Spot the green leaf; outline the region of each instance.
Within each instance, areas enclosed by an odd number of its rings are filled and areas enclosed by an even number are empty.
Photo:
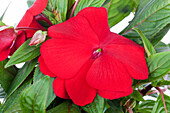
[[[104,105],[103,113],[107,112],[105,111],[108,110],[110,108],[110,104],[109,106],[108,101],[107,103],[105,100]]]
[[[157,83],[157,87],[160,86],[166,85],[170,85],[170,80],[162,80]]]
[[[45,76],[40,70],[39,65],[39,63],[35,69],[34,75],[33,78],[33,83],[34,83],[44,77]]]
[[[5,25],[1,20],[0,22],[0,26],[4,26]]]
[[[133,0],[134,4],[134,5],[135,11],[137,7],[140,1],[141,0]]]
[[[133,90],[133,92],[130,96],[134,99],[140,101],[145,101],[139,91],[135,90]]]
[[[126,37],[137,38],[140,36],[135,32],[132,29],[135,27],[141,30],[144,34],[149,40],[153,40],[158,33],[169,24],[170,16],[169,10],[170,4],[170,0],[167,0],[163,2],[160,0],[141,0],[137,8],[137,13],[136,11],[134,19],[130,22],[129,26],[126,27],[120,34]]]
[[[50,77],[50,84],[48,93],[47,102],[46,106],[48,107],[51,103],[56,97],[56,96],[53,89],[53,82],[55,78]]]
[[[108,10],[108,19],[109,27],[111,27],[118,23],[119,22],[127,16],[128,16],[133,9],[134,4],[133,0],[111,0],[111,1],[103,6],[104,7]]]
[[[135,112],[136,113],[152,113],[152,111],[155,101],[151,100],[146,100],[146,101],[139,104],[137,104],[139,105],[134,108]]]
[[[104,98],[103,98],[98,95],[96,95],[96,96],[92,103],[91,103],[87,105],[82,107],[86,112],[91,113],[103,113],[104,107]]]
[[[120,102],[117,100],[109,100],[108,103],[110,106],[110,107],[108,110],[107,109],[105,113],[123,113],[122,109],[120,105]]]
[[[165,110],[161,96],[162,95],[159,95],[156,102],[155,103],[155,104],[152,110],[152,113],[165,113]],[[167,108],[167,113],[169,113],[170,111],[170,97],[164,94],[163,96],[164,96],[166,108]]]
[[[14,111],[19,109],[19,106],[16,106],[16,109],[14,106],[19,104],[19,96],[20,94],[23,90],[24,89],[29,86],[31,85],[32,79],[31,80],[30,78],[26,80],[13,94],[8,98],[7,99],[0,110],[0,113],[5,113],[3,112],[7,111],[11,113],[10,111],[14,110]]]
[[[170,28],[170,24],[167,24],[164,28],[159,31],[154,37],[150,39],[151,43],[154,45],[158,44],[161,40],[162,38],[163,40],[163,38],[168,32]]]
[[[164,43],[163,42],[159,42],[155,47],[155,50],[158,52],[170,51],[170,47]]]
[[[134,28],[134,29],[140,36],[143,42],[144,47],[146,52],[149,58],[149,56],[155,54],[156,52],[153,46],[150,42],[145,36],[138,28]]]
[[[50,84],[48,93],[47,102],[46,106],[48,107],[55,98],[56,96],[53,90],[53,81],[55,78],[50,77]],[[38,64],[37,66],[34,73],[33,79],[33,83],[34,83],[39,80],[45,76],[48,76],[43,74],[44,73],[41,73],[39,66]]]
[[[6,59],[0,62],[0,86],[6,93],[9,87],[17,72],[17,68],[14,66],[12,66],[8,68],[4,68],[5,64],[7,63],[8,59]]]
[[[64,22],[66,20],[66,16],[68,8],[70,8],[70,4],[72,0],[48,0],[48,3],[46,8],[44,12],[43,10],[43,12],[49,19],[54,25],[58,23]]]
[[[29,8],[34,4],[35,0],[27,0],[27,4]]]
[[[63,1],[59,0],[56,0],[57,7],[57,11],[60,11],[58,12],[59,14],[59,23],[64,22],[66,20],[67,8],[68,4],[68,0],[61,0]]]
[[[2,21],[3,20],[3,18],[11,2],[8,5],[0,18],[0,21]],[[1,23],[1,22],[0,22]]]
[[[24,89],[20,95],[19,99],[20,105],[22,109],[23,113],[33,113],[31,112],[38,113],[45,113],[46,104],[47,98],[49,87],[50,77],[46,76],[44,76],[44,77],[32,85],[25,89]]]
[[[79,2],[76,8],[75,7],[74,16],[81,10],[87,7],[98,7],[102,6],[102,4],[106,1],[104,0],[79,0]]]
[[[7,113],[23,113],[21,109],[20,104],[17,104],[13,106],[6,111],[4,112]]]
[[[154,81],[162,77],[170,71],[170,51],[166,51],[168,52],[163,52],[152,55],[147,59],[148,63],[149,70],[150,74],[147,80],[152,81]]]
[[[2,87],[0,83],[0,98],[5,98],[6,94],[6,93]]]
[[[47,110],[47,113],[69,113],[67,112],[72,113],[81,113],[80,109],[75,105],[70,102],[66,101],[61,104],[52,109],[51,108],[48,112]]]
[[[30,46],[28,45],[31,39],[28,40],[18,48],[14,54],[12,55],[10,59],[5,66],[5,68],[6,68],[13,65],[24,62],[31,60],[35,58],[40,55],[40,48],[41,44],[37,46]]]
[[[19,70],[15,78],[12,82],[7,92],[7,97],[8,97],[19,87],[31,72],[36,64],[37,63],[37,59],[35,59],[31,61],[25,63],[23,67]]]

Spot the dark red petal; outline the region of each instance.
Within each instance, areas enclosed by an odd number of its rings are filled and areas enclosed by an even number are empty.
[[[119,35],[116,36],[118,37],[113,37],[113,39],[110,43],[105,46],[103,51],[110,54],[124,64],[126,69],[127,69],[130,74],[130,76],[134,78],[135,79],[142,79],[140,80],[147,79],[148,77],[148,70],[145,58],[145,55],[144,48],[138,45],[132,41]],[[111,35],[116,35],[112,33]]]
[[[94,88],[102,90],[117,91],[127,91],[131,85],[132,84],[132,80],[129,74],[125,68],[125,67],[122,62],[121,62],[117,59],[113,57],[109,54],[105,53],[103,53],[103,55],[99,57],[95,60],[87,74],[87,75],[86,79],[89,85]]]
[[[84,42],[75,40],[63,39],[50,39],[48,40],[42,44],[40,51],[46,65],[49,69],[52,72],[59,77],[63,79],[66,79],[71,78],[76,75],[76,74],[86,61],[91,57],[93,45],[89,43],[90,44],[84,44]]]
[[[0,61],[1,61],[5,60],[8,56],[10,52],[10,49],[12,45],[13,41],[15,37],[15,35],[14,28],[6,28],[8,29],[1,30],[0,33]]]
[[[89,8],[85,8],[80,11],[80,12],[76,15],[81,16],[87,19],[87,20],[91,26],[91,27],[97,35],[101,43],[102,42],[103,42],[110,31],[108,23],[108,19],[107,10],[103,7],[99,8],[95,7],[87,7]]]
[[[11,55],[25,42],[26,38],[25,37],[25,33],[22,31],[20,31],[17,37],[17,39],[16,39],[14,44],[11,49],[10,54]]]
[[[40,70],[42,73],[51,77],[56,77],[58,75],[53,74],[48,68],[44,62],[43,58],[40,56],[38,60],[40,64],[39,63]]]
[[[66,89],[70,98],[71,98],[74,103],[80,106],[83,106],[92,102],[95,97],[97,93],[97,90],[89,86],[86,81],[86,76],[87,72],[91,65],[91,63],[94,61],[88,61],[81,69],[74,78],[71,79],[67,79],[65,82],[66,86]]]
[[[126,91],[114,91],[116,92],[112,91],[108,91],[98,90],[98,94],[102,97],[108,99],[118,99],[118,98],[130,95],[133,91],[133,90],[131,87],[130,90]]]
[[[69,97],[66,91],[65,86],[65,80],[64,79],[56,78],[53,82],[53,88],[54,92],[58,97],[66,99],[69,99]]]
[[[48,28],[48,35],[53,38],[61,39],[65,38],[70,40],[70,39],[78,41],[77,40],[83,41],[81,42],[85,43],[89,43],[95,45],[96,45],[100,42],[99,41],[96,34],[94,32],[91,28],[87,20],[84,18],[80,16],[75,16],[77,17],[74,17],[70,19],[65,22],[52,26]]]

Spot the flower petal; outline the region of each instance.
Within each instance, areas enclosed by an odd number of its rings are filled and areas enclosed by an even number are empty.
[[[41,55],[46,65],[50,71],[59,77],[63,79],[66,79],[71,78],[76,75],[76,74],[79,70],[84,64],[84,63],[90,59],[92,52],[93,45],[91,44],[84,44],[84,42],[75,40],[63,39],[50,39],[43,43],[40,49]]]
[[[70,98],[71,98],[74,103],[80,106],[83,106],[92,102],[95,97],[97,93],[97,90],[89,86],[86,81],[86,74],[93,61],[88,61],[81,69],[74,78],[66,80],[65,82],[66,86],[66,89]]]
[[[120,62],[120,61],[109,54],[105,53],[103,53],[103,55],[99,57],[95,60],[87,74],[86,80],[90,86],[100,90],[118,91],[127,91],[130,86],[131,86],[132,82],[132,80],[129,74],[125,68],[122,62]]]
[[[118,98],[130,95],[133,91],[133,90],[131,87],[130,90],[126,91],[127,92],[121,91],[110,91],[98,90],[98,94],[102,97],[108,99],[118,99]]]
[[[47,4],[48,0],[36,0],[32,6],[30,6],[32,7],[28,9],[22,18],[17,26],[18,27],[29,27],[38,28],[42,30],[45,30],[36,20],[34,16],[35,16],[41,13],[45,8]],[[26,39],[31,38],[35,32],[36,31],[30,30],[26,30],[27,38],[25,35],[24,31],[19,31],[18,34],[17,38],[10,54],[13,54],[16,50],[17,49],[24,43]]]
[[[69,97],[66,91],[65,86],[65,80],[64,79],[56,78],[53,82],[53,88],[54,92],[58,97],[66,99],[69,99]]]
[[[34,16],[39,14],[46,8],[48,0],[36,0],[32,6],[28,9],[28,12],[32,14]]]
[[[100,42],[99,41],[97,36],[91,28],[87,20],[84,18],[80,16],[75,16],[77,17],[72,17],[72,18],[62,23],[52,26],[48,28],[48,35],[53,38],[62,39],[64,38],[69,39],[80,40],[85,43],[90,43],[94,45],[96,45]]]
[[[107,38],[107,36],[110,31],[108,23],[108,17],[106,8],[102,7],[101,8],[93,7],[87,7],[89,8],[85,8],[80,11],[77,15],[77,16],[81,16],[87,19],[87,20],[91,26],[91,27],[97,35],[101,43],[102,42]]]
[[[47,5],[48,0],[36,0],[32,6],[28,9],[21,20],[17,26],[18,27],[25,27],[29,26],[32,22],[34,17],[35,16],[39,14],[44,10]]]
[[[10,54],[11,55],[24,43],[26,39],[25,34],[23,31],[20,31],[17,37],[17,39],[16,39],[14,44],[11,49]]]
[[[12,45],[14,38],[15,40],[15,35],[14,28],[7,28],[3,30],[0,30],[0,46],[1,44],[0,49],[0,61],[1,61],[5,60],[8,56],[10,52],[10,48]]]
[[[145,55],[144,48],[140,46],[132,41],[119,35],[116,36],[118,37],[113,37],[113,40],[108,44],[104,47],[105,54],[106,53],[108,53],[112,55],[112,56],[116,58],[125,65],[125,67],[130,74],[130,76],[134,78],[135,79],[141,79],[139,80],[147,79],[148,77],[148,70],[145,58]],[[116,34],[111,33],[114,35]]]
[[[39,63],[40,70],[42,73],[51,77],[56,77],[56,75],[51,72],[48,68],[44,62],[43,58],[40,56],[38,60],[40,64]]]

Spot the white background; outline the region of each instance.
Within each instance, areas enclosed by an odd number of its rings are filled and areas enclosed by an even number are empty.
[[[5,10],[8,5],[9,5],[9,6],[4,16],[3,21],[6,25],[15,26],[16,26],[28,8],[27,4],[27,0],[0,0],[0,18],[1,16]],[[133,16],[132,12],[131,14],[119,23],[112,28],[111,29],[112,32],[118,33],[124,29],[128,24],[129,21],[132,20]],[[163,42],[167,44],[170,43],[170,30],[162,40]],[[170,94],[169,90],[168,92],[167,90],[166,94]],[[1,102],[3,100],[1,99],[0,99]]]

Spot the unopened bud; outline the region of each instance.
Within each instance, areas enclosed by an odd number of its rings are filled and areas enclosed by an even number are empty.
[[[29,44],[30,46],[35,45],[37,45],[41,43],[45,40],[47,35],[47,31],[44,31],[38,30],[33,36]]]

